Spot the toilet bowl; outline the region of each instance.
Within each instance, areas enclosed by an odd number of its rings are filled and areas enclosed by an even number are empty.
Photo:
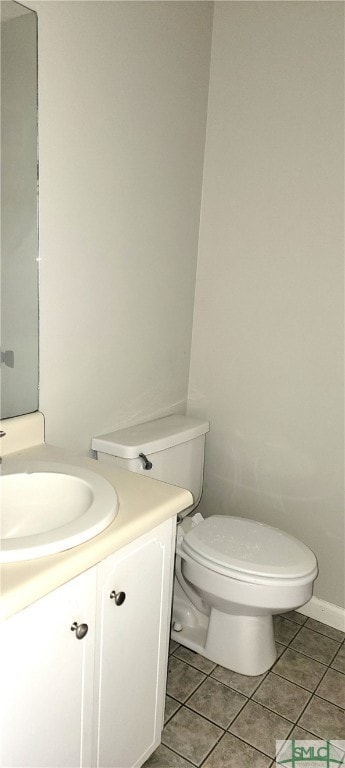
[[[204,520],[198,512],[190,518],[200,500],[202,491],[205,435],[209,430],[209,422],[181,415],[173,415],[92,438],[92,447],[101,461],[112,462],[125,469],[190,490],[194,501],[193,505],[182,513],[182,521],[178,526],[173,605],[172,639],[231,670],[248,675],[257,675],[267,670],[277,657],[273,634],[273,615],[300,607],[311,598],[313,582],[317,575],[316,558],[310,549],[289,534],[261,523],[236,517],[215,515]]]
[[[310,550],[295,538],[279,530],[257,522],[240,518],[215,515],[201,522],[180,538],[176,555],[175,583],[172,638],[215,662],[242,674],[257,675],[267,670],[274,662],[276,654],[273,632],[273,614],[294,609],[306,603],[312,595],[312,586],[317,574],[316,558]]]

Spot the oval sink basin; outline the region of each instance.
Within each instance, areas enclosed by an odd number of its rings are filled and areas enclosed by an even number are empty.
[[[102,532],[116,517],[118,510],[118,498],[115,490],[109,482],[93,471],[76,466],[51,462],[18,462],[11,465],[8,472],[2,474],[0,481],[1,516],[0,523],[1,541],[0,562],[5,563],[33,559],[64,551],[87,541]]]

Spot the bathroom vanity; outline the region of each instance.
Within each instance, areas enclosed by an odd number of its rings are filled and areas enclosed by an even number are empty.
[[[189,492],[120,470],[114,470],[90,459],[84,459],[42,444],[5,457],[3,467],[14,458],[71,462],[98,472],[115,486],[119,500],[119,511],[114,522],[92,540],[69,550],[46,557],[2,565],[1,696],[2,768],[22,767],[29,768],[66,768],[99,766],[105,768],[132,768],[141,766],[159,744],[163,722],[175,539],[175,515],[191,503]]]
[[[3,766],[49,767],[96,766],[120,768],[140,766],[159,743],[163,720],[168,636],[169,632],[174,521],[170,519],[44,597],[6,621],[4,626],[2,656],[4,664],[1,687],[4,694],[4,711],[2,719]]]

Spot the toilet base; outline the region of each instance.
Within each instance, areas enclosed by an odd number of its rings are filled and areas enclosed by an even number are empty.
[[[212,607],[210,617],[203,614],[193,606],[192,616],[189,604],[179,597],[174,600],[174,614],[171,636],[173,640],[202,655],[214,662],[224,667],[241,674],[255,676],[266,672],[272,665],[276,659],[277,655],[273,631],[273,620],[271,615],[249,616],[226,614]],[[174,631],[174,621],[183,626],[181,631]]]
[[[195,606],[187,606],[182,599],[176,598],[174,602],[173,619],[172,623],[171,638],[180,644],[200,654],[205,656],[205,648],[207,636],[207,632],[209,623],[209,618],[196,609]],[[183,628],[179,631],[175,631],[174,626],[176,624]]]
[[[277,654],[273,631],[273,620],[271,615],[248,616],[234,615],[223,613],[212,607],[205,646],[205,655],[223,666],[230,668],[234,671],[242,674],[256,676],[268,670],[277,658]]]

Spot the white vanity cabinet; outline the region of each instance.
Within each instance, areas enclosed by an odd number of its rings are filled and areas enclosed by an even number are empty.
[[[88,757],[92,718],[92,701],[96,572],[92,568],[12,617],[1,625],[1,768],[37,768],[89,766]],[[87,625],[88,631],[80,641],[71,627],[75,622],[79,625]]]
[[[130,768],[142,765],[159,743],[163,724],[165,689],[171,603],[174,532],[174,523],[171,519],[101,563],[98,570],[98,599],[96,627],[95,719],[93,731],[96,736],[92,764],[98,768]]]
[[[2,768],[139,768],[159,743],[163,720],[166,672],[171,602],[175,520],[170,519],[11,618],[2,626],[1,716]]]

